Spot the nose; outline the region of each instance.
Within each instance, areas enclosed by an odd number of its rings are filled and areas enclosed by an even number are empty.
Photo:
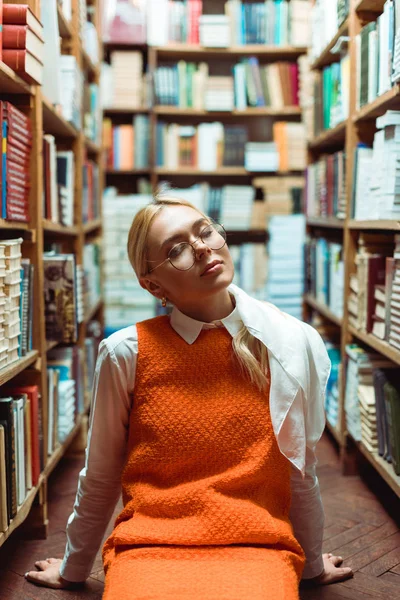
[[[206,253],[211,253],[211,249],[207,246],[201,238],[199,238],[193,242],[192,247],[194,248],[196,259],[201,259],[204,255]]]

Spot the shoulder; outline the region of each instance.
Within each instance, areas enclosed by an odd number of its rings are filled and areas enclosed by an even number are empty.
[[[136,361],[136,356],[138,352],[137,329],[135,324],[117,331],[112,334],[107,338],[102,341],[99,347],[99,361],[110,361],[114,363],[119,367],[125,367],[134,361]]]

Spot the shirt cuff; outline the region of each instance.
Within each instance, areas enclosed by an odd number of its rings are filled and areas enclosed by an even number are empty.
[[[306,563],[303,572],[302,576],[302,580],[311,579],[317,577],[323,573],[324,569],[324,565],[322,555],[319,558],[310,563]]]
[[[87,565],[74,565],[70,563],[72,562],[65,557],[64,558],[60,566],[60,574],[62,578],[69,582],[77,583],[84,582],[90,575],[90,571],[88,574],[88,569]]]

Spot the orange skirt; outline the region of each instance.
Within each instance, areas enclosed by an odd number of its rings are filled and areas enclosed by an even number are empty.
[[[248,598],[252,600],[299,600],[298,590],[304,563],[301,557],[289,551],[266,547],[241,545],[221,546],[169,546],[135,546],[116,551],[112,547],[104,556],[106,576],[103,600],[243,600]]]

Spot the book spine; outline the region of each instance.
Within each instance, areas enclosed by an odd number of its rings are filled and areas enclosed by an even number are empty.
[[[27,26],[21,25],[11,25],[7,24],[3,26],[3,49],[26,49],[26,38]]]

